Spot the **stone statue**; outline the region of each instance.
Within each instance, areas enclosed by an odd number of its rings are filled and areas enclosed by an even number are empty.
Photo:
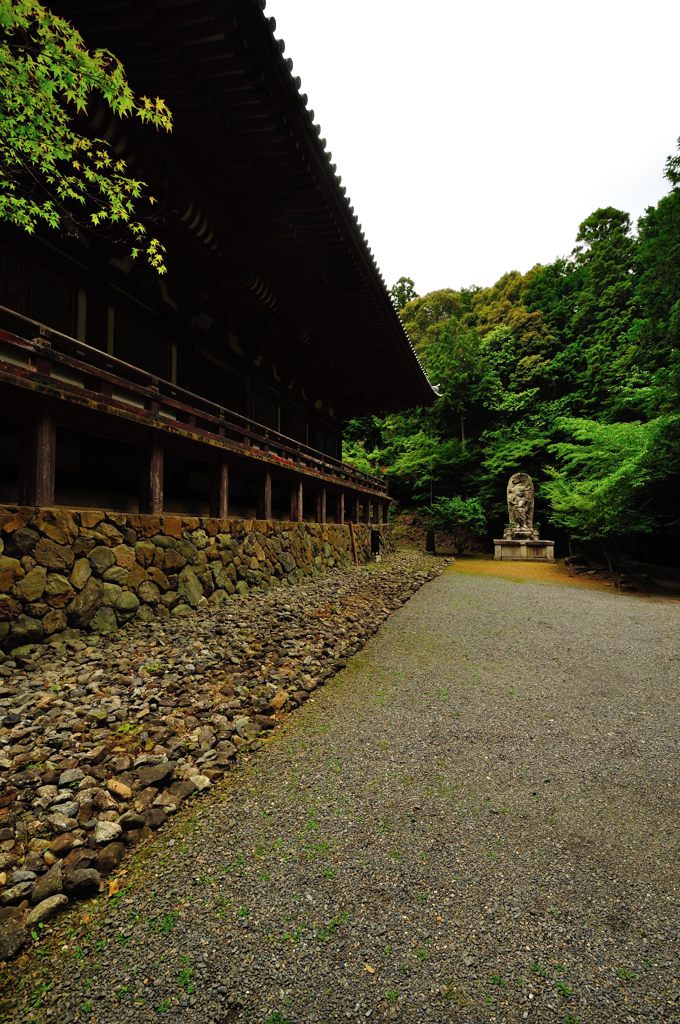
[[[502,560],[527,561],[554,561],[554,541],[539,538],[539,532],[534,526],[534,487],[531,477],[523,472],[517,472],[510,477],[507,487],[507,496],[509,525],[505,528],[503,538],[494,539],[494,558]]]
[[[507,488],[508,511],[510,526],[510,532],[512,536],[519,534],[533,537],[534,533],[533,525],[534,505],[534,487],[530,476],[522,471],[511,475]]]

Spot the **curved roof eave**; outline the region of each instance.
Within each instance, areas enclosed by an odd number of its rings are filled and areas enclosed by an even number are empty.
[[[345,228],[363,262],[369,281],[378,296],[383,312],[391,328],[395,339],[414,375],[414,405],[432,404],[437,398],[437,393],[427,376],[388,290],[387,286],[352,205],[336,166],[333,162],[320,126],[314,119],[314,111],[309,109],[307,95],[301,91],[301,79],[293,74],[293,60],[285,57],[285,41],[276,37],[276,19],[265,14],[267,0],[248,0],[256,7],[268,29],[282,75],[293,100],[297,105],[302,122],[306,125],[309,149],[317,158],[317,169],[323,174],[332,191],[337,208],[343,218]]]

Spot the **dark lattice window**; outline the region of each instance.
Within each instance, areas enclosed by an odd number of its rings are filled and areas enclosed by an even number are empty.
[[[162,335],[158,326],[152,322],[146,323],[139,319],[131,317],[116,309],[114,323],[114,355],[123,361],[166,379],[169,375],[169,362],[170,344]]]
[[[32,319],[71,336],[75,335],[77,328],[77,313],[78,293],[76,287],[62,278],[3,246],[0,246],[0,303]]]

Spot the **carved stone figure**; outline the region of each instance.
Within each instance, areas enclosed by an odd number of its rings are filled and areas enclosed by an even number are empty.
[[[527,473],[517,472],[510,477],[507,487],[507,497],[509,524],[505,529],[503,538],[494,539],[494,558],[501,560],[528,561],[554,561],[554,540],[540,540],[539,532],[534,526],[534,489],[531,477]]]
[[[529,475],[521,471],[512,475],[509,480],[507,490],[508,512],[511,531],[513,535],[518,532],[533,536],[534,494],[533,483]]]

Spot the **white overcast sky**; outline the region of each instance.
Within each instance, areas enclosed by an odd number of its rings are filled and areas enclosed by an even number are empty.
[[[680,133],[680,0],[389,0],[268,0],[266,13],[277,18],[276,35],[283,40],[309,99],[388,286],[401,275],[412,276],[420,293],[439,288],[490,284],[509,269],[525,270],[571,251],[579,223],[599,206],[617,206],[637,217],[668,190],[661,170]]]

